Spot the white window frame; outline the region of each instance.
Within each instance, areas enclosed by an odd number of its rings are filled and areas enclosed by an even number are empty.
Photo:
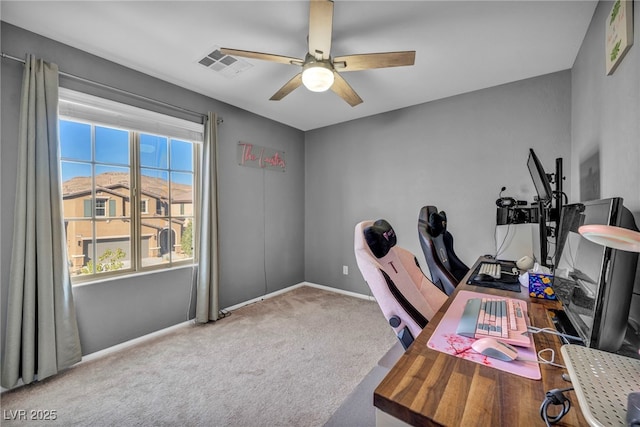
[[[95,201],[94,211],[95,213],[95,217],[99,218],[103,218],[108,217],[108,203],[109,199],[105,197],[100,197],[96,196]],[[103,206],[98,206],[99,202],[103,202]],[[103,211],[102,214],[98,214],[100,209]]]
[[[118,128],[138,133],[151,134],[194,143],[194,155],[193,209],[192,220],[199,224],[198,212],[200,188],[198,188],[199,164],[201,144],[204,139],[204,125],[101,98],[63,88],[59,88],[59,119],[87,123],[94,125]],[[143,198],[138,185],[141,167],[135,154],[136,147],[131,143],[132,161],[131,168],[132,172],[131,185],[134,190],[131,192],[130,213],[132,227],[131,238],[131,267],[116,272],[85,274],[72,276],[72,284],[101,280],[106,277],[115,275],[124,276],[149,270],[165,269],[177,266],[197,263],[197,251],[194,251],[192,258],[178,260],[151,266],[143,266],[142,261],[143,237],[141,230],[142,214],[149,214],[149,198]],[[96,196],[94,207],[93,218],[105,219],[109,217],[109,203],[106,197]],[[98,214],[97,200],[104,200],[104,216]],[[194,229],[192,246],[197,247],[197,234]],[[138,140],[137,136],[129,140]],[[180,246],[178,240],[175,246]]]

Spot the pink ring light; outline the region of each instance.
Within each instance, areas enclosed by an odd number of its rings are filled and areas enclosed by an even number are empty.
[[[624,228],[614,226],[598,225],[584,225],[579,227],[578,232],[587,239],[597,244],[617,249],[633,252],[640,252],[640,232],[635,231]]]

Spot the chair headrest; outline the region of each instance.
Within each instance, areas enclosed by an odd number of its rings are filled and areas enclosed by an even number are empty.
[[[378,258],[383,258],[397,242],[396,235],[390,224],[385,219],[379,219],[370,226],[365,228],[363,232],[367,243],[373,254]]]
[[[428,231],[431,236],[436,237],[440,235],[446,231],[446,222],[447,224],[446,216],[446,212],[442,211],[438,213],[434,212],[429,215],[428,224]]]

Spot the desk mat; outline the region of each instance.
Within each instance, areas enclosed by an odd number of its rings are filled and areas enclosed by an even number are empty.
[[[475,278],[479,273],[482,262],[475,269],[466,283],[472,285],[503,290],[521,293],[521,287],[517,275],[513,276],[506,274],[502,275],[501,279],[486,281],[476,280]],[[486,262],[496,262],[500,264],[502,269],[510,271],[513,267],[517,267],[514,261],[509,261],[491,260]]]
[[[517,360],[510,362],[506,362],[477,353],[470,346],[476,339],[461,336],[456,334],[457,326],[464,310],[467,299],[487,297],[487,294],[465,291],[459,291],[433,333],[427,344],[429,348],[467,360],[527,378],[537,380],[541,379],[541,373],[538,363]],[[531,360],[537,360],[537,353],[534,346],[530,348],[516,347],[520,358]]]

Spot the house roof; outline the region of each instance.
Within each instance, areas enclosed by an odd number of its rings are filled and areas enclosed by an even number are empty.
[[[118,196],[129,198],[130,180],[129,174],[124,172],[106,172],[95,176],[95,183],[96,189],[102,191]],[[169,182],[163,179],[145,175],[141,175],[141,194],[157,199],[166,200],[169,196]],[[78,176],[62,182],[63,198],[66,199],[75,198],[87,195],[91,193],[92,183],[92,177]],[[172,198],[173,203],[191,203],[193,199],[193,190],[191,185],[184,184],[173,182],[171,184]]]

